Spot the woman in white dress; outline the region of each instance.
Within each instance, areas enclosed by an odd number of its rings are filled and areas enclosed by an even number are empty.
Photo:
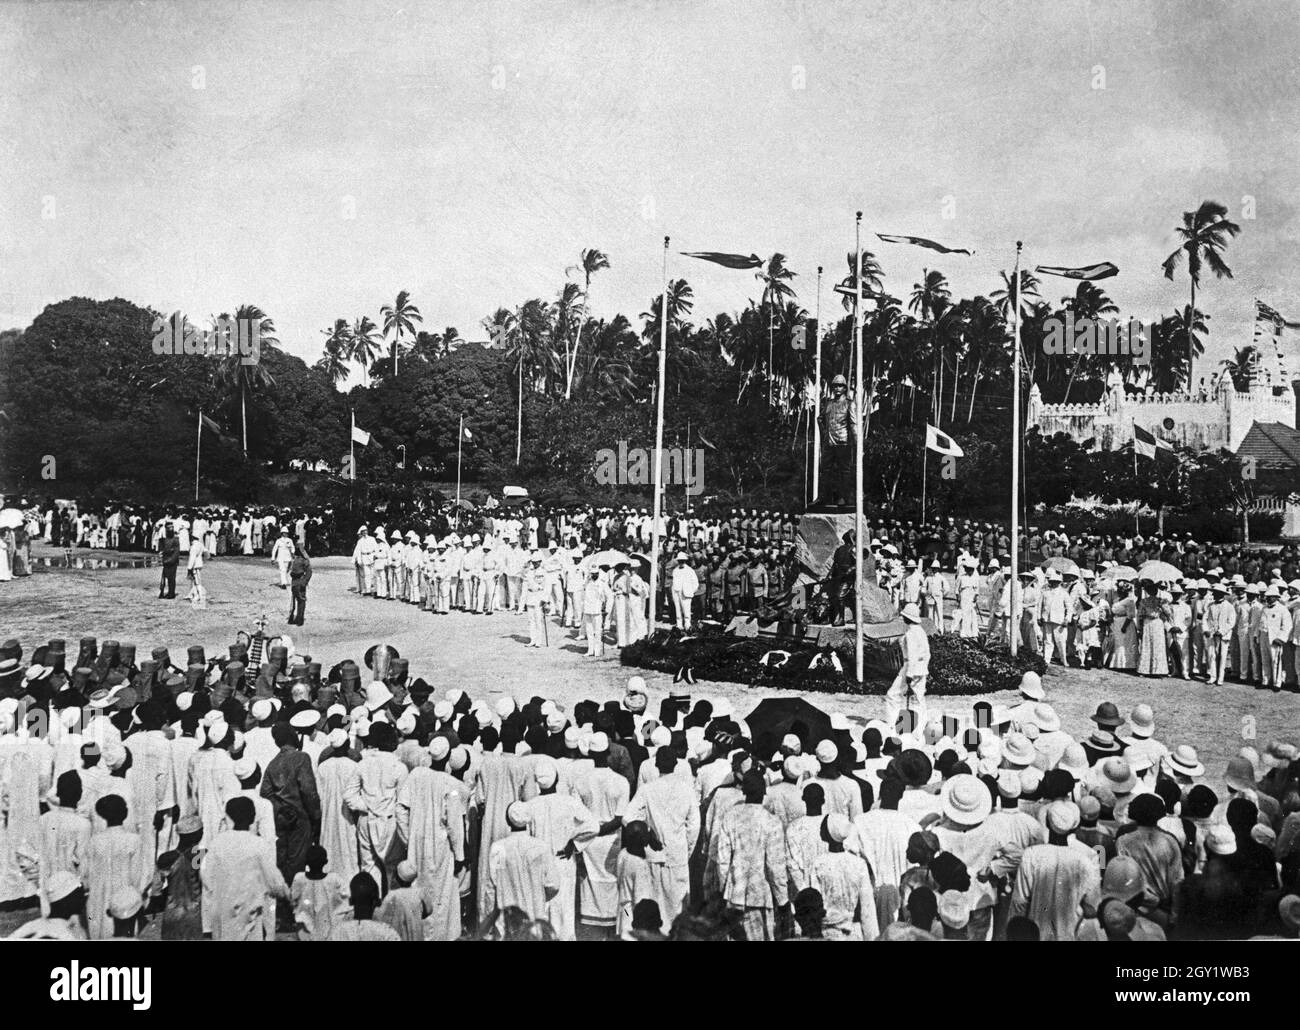
[[[1137,668],[1138,660],[1137,605],[1132,593],[1132,584],[1121,580],[1117,587],[1117,595],[1111,609],[1111,632],[1112,646],[1107,666],[1113,669],[1132,671]]]

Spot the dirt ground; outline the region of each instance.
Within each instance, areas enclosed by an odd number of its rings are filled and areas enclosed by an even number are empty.
[[[370,644],[385,640],[410,660],[411,676],[423,676],[439,693],[454,686],[492,700],[508,692],[521,699],[538,693],[570,706],[583,699],[619,696],[632,671],[621,666],[612,646],[602,659],[589,659],[573,632],[552,624],[549,649],[528,650],[526,615],[433,615],[406,604],[357,597],[351,561],[336,557],[315,560],[305,627],[287,627],[288,595],[278,585],[278,572],[268,559],[214,558],[204,571],[210,602],[205,610],[194,610],[186,600],[159,601],[157,568],[78,569],[40,568],[31,577],[0,584],[0,638],[17,637],[28,656],[36,645],[52,637],[65,637],[73,654],[81,635],[137,643],[139,659],[162,643],[183,663],[187,645],[202,642],[210,657],[225,650],[241,628],[251,632],[260,613],[268,614],[268,633],[291,633],[296,651],[319,659],[326,668],[347,656],[359,661]],[[1274,737],[1300,738],[1300,697],[1231,684],[1216,688],[1197,681],[1151,680],[1105,671],[1053,668],[1045,679],[1048,695],[1068,731],[1084,736],[1092,728],[1088,718],[1100,701],[1113,700],[1124,714],[1142,700],[1155,707],[1158,740],[1194,744],[1208,771],[1207,780],[1219,791],[1224,765],[1246,741],[1261,746]],[[858,724],[883,715],[883,698],[816,694],[809,699],[826,710],[842,712]],[[699,681],[693,690],[696,697],[727,697],[743,716],[761,697],[742,685]],[[672,685],[670,676],[644,671],[653,712]],[[935,698],[931,710],[964,711],[976,697]],[[29,913],[0,913],[0,936],[33,915]],[[986,695],[994,703],[1014,701],[1014,693]],[[35,555],[57,556],[62,553],[37,547]],[[115,558],[111,552],[96,552],[94,557]],[[182,571],[178,592],[187,590]],[[790,692],[764,690],[763,696]]]

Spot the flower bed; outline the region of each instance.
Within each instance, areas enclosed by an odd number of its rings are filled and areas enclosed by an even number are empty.
[[[683,635],[679,630],[661,630],[621,651],[622,664],[677,675],[689,670],[693,678],[789,690],[884,695],[901,663],[896,642],[867,640],[864,656],[864,684],[853,682],[854,653],[850,645],[830,649],[796,641],[736,637],[713,627]],[[1044,671],[1040,656],[1022,653],[1013,659],[1004,647],[987,648],[975,641],[946,635],[930,637],[932,655],[927,690],[928,695],[969,695],[1015,689],[1024,670]]]

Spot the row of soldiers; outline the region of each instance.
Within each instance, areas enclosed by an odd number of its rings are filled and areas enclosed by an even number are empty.
[[[576,543],[563,548],[553,539],[544,552],[525,547],[519,539],[503,540],[477,534],[420,537],[415,531],[361,527],[353,554],[358,595],[405,602],[439,615],[454,610],[489,616],[499,611],[528,612],[530,619],[530,647],[549,644],[548,618],[554,617],[562,627],[578,629],[578,639],[586,639],[590,656],[601,657],[605,633],[613,628],[620,648],[646,636],[648,585],[632,562],[622,555],[598,562],[593,548]]]

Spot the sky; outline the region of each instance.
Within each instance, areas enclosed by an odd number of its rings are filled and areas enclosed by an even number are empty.
[[[929,0],[689,2],[670,0],[400,3],[208,0],[204,3],[99,1],[0,4],[0,328],[25,327],[46,305],[70,296],[117,297],[198,319],[253,302],[273,317],[284,349],[313,362],[332,321],[377,313],[405,288],[424,314],[424,327],[483,339],[479,323],[497,308],[556,295],[585,246],[605,250],[612,265],[592,282],[592,314],[639,316],[662,287],[665,234],[671,237],[668,272],[693,284],[696,321],[741,308],[759,292],[752,274],[687,260],[679,250],[787,254],[800,304],[816,312],[818,264],[824,266],[822,308],[839,312],[831,286],[844,275],[860,209],[866,245],[880,256],[889,292],[905,297],[926,268],[941,268],[958,297],[995,290],[1021,239],[1027,265],[1116,262],[1121,274],[1103,284],[1126,316],[1154,319],[1188,302],[1186,271],[1165,281],[1159,263],[1177,245],[1173,227],[1205,198],[1223,202],[1243,230],[1225,254],[1233,280],[1203,279],[1197,305],[1210,316],[1210,363],[1251,341],[1254,296],[1300,320],[1297,243],[1300,238],[1300,18],[1290,2]],[[926,236],[976,251],[971,258],[876,242],[875,231]],[[1068,280],[1045,280],[1044,295],[1054,301],[1073,291]]]

